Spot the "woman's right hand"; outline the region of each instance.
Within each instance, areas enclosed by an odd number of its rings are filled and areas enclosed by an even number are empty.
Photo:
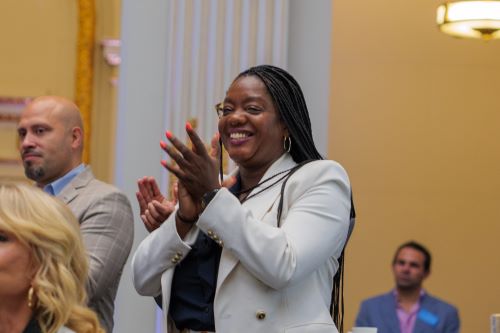
[[[176,218],[176,224],[179,235],[183,238],[196,222],[202,211],[200,198],[194,196],[187,188],[182,179],[179,179],[177,196],[179,205]],[[199,151],[203,151],[215,164],[217,170],[219,166],[219,162],[218,158],[220,153],[221,153],[219,143],[219,134],[217,133],[212,138],[210,151],[206,152],[203,142],[196,136],[194,137],[198,140],[196,146],[194,143],[191,151],[187,150],[185,146],[176,139],[171,139],[171,141],[175,141],[177,146],[183,148],[185,154],[192,153],[196,154]],[[176,163],[169,164],[165,161],[161,161],[163,166],[180,178],[178,173],[179,167],[174,164]],[[224,180],[219,186],[228,188],[236,183],[236,178],[232,176]],[[163,141],[160,145],[170,156],[175,155],[179,161],[180,156],[176,155]],[[191,128],[187,131],[196,134]],[[203,194],[203,191],[199,193]]]
[[[186,218],[186,220],[190,220],[197,219],[198,215],[201,214],[201,202],[190,193],[181,181],[179,181],[178,186],[179,211],[182,217]],[[208,153],[209,157],[215,161],[218,168],[218,157],[221,152],[219,144],[219,134],[217,133],[212,137],[211,142],[210,149]],[[229,188],[236,183],[236,179],[233,175],[223,180],[222,184],[219,184],[220,187],[224,187]],[[195,149],[193,146],[193,152]]]

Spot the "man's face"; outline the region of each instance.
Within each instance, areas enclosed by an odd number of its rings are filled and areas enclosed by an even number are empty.
[[[43,101],[30,104],[22,113],[18,124],[19,148],[25,171],[27,177],[37,182],[38,185],[44,186],[61,177],[72,169],[72,130],[66,126],[57,108],[57,105],[49,101]]]
[[[396,286],[398,289],[409,290],[420,289],[422,285],[423,280],[427,277],[429,272],[425,272],[424,264],[425,258],[424,254],[419,251],[409,247],[406,247],[401,249],[397,255],[393,266],[393,270]]]

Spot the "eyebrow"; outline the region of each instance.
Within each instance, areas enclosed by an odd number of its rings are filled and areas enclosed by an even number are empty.
[[[395,261],[398,263],[408,263],[414,265],[422,265],[423,267],[423,264],[422,264],[417,261],[407,260],[403,259],[399,259]]]
[[[31,128],[40,127],[51,128],[53,127],[51,124],[42,122],[35,122],[37,123],[27,124],[23,124],[19,123],[17,128],[19,129],[22,128]]]
[[[249,97],[245,97],[242,102],[243,104],[251,102],[265,102],[264,98],[261,96],[247,96]],[[234,103],[233,99],[229,98],[231,97],[227,97],[224,99],[224,103]]]

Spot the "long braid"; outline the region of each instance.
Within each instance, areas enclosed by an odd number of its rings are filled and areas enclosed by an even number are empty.
[[[311,122],[303,93],[297,81],[287,72],[280,68],[269,65],[260,65],[249,69],[241,73],[235,80],[243,76],[250,76],[254,75],[260,78],[265,85],[281,118],[287,127],[292,143],[290,153],[294,161],[299,164],[288,176],[282,184],[281,193],[281,197],[278,209],[278,226],[279,226],[283,202],[283,195],[285,186],[289,177],[304,164],[311,160],[319,160],[323,158],[315,146],[312,134]],[[343,326],[344,306],[343,302],[344,272],[344,250],[338,260],[339,268],[333,280],[332,292],[330,310],[335,324],[341,333],[343,332]],[[351,216],[353,211],[353,206],[351,210]]]

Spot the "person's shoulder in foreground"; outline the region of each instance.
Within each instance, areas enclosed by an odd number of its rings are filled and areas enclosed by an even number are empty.
[[[14,332],[33,333],[52,332],[105,333],[98,321],[96,313],[87,307],[85,286],[88,273],[88,259],[79,230],[78,222],[67,206],[35,187],[24,184],[0,184],[0,262],[0,332]]]

